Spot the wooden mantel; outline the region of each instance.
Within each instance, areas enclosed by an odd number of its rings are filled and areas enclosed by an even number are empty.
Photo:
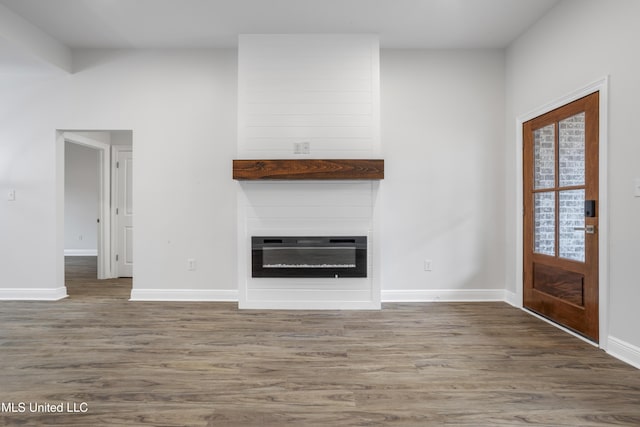
[[[380,180],[384,178],[384,159],[281,159],[275,160],[265,159],[263,160],[233,160],[233,179],[238,180]]]

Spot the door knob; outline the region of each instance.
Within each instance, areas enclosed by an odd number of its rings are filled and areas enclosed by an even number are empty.
[[[586,234],[595,234],[596,230],[596,229],[595,225],[588,225],[584,227],[574,227],[574,230],[577,231],[585,231]]]

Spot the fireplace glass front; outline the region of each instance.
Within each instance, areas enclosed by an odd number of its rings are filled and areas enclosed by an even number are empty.
[[[311,237],[293,236],[253,236],[252,241],[252,277],[342,277],[367,277],[367,236],[315,236]]]

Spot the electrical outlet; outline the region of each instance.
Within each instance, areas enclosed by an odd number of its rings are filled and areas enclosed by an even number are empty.
[[[636,197],[640,197],[640,178],[635,178],[634,183],[634,196]]]
[[[293,153],[296,154],[310,154],[310,142],[306,141],[302,142],[294,142],[293,145]]]
[[[193,271],[196,270],[196,263],[195,259],[188,259],[187,262],[187,267],[189,271]]]
[[[428,259],[426,260],[424,260],[424,271],[432,271],[432,260]]]
[[[8,201],[15,201],[16,199],[16,191],[14,190],[10,190],[8,193]]]

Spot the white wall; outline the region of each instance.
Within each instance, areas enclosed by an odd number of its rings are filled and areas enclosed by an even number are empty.
[[[135,135],[134,197],[136,205],[134,256],[136,260],[135,288],[144,288],[227,290],[235,288],[235,184],[231,179],[231,161],[235,155],[236,125],[236,52],[231,50],[141,51],[77,51],[74,58],[77,72],[69,76],[50,75],[2,82],[0,97],[10,108],[0,107],[0,194],[4,195],[0,208],[0,269],[3,273],[0,282],[0,297],[32,292],[55,289],[58,295],[63,295],[63,277],[60,267],[64,236],[56,234],[58,220],[56,182],[56,129],[132,129]],[[15,203],[6,201],[6,191],[9,187],[17,190]],[[196,258],[197,271],[187,271],[187,258]]]
[[[385,180],[381,183],[383,236],[383,299],[502,299],[504,286],[504,198],[503,194],[504,136],[504,54],[500,50],[456,51],[383,50],[381,56],[381,105],[382,149],[385,160]],[[432,272],[424,272],[424,259],[432,259]]]
[[[609,226],[610,270],[609,274],[610,300],[609,309],[610,345],[619,346],[614,352],[626,351],[640,363],[640,330],[637,304],[640,300],[640,288],[636,269],[640,255],[640,199],[633,195],[633,179],[640,176],[640,122],[637,118],[640,92],[640,58],[637,54],[640,29],[636,21],[640,13],[640,2],[633,0],[622,0],[613,2],[568,0],[562,2],[511,46],[507,53],[507,107],[506,130],[508,139],[505,162],[507,225],[506,247],[507,285],[512,292],[515,288],[516,242],[514,209],[516,197],[515,131],[516,118],[555,100],[607,75],[611,78],[609,88],[608,189],[610,222]]]
[[[110,137],[110,145],[133,146],[133,136],[131,131],[121,130],[115,131],[109,131]]]
[[[65,148],[65,253],[82,254],[98,254],[97,237],[98,229],[96,220],[99,215],[99,197],[98,150],[67,142]]]
[[[63,236],[56,236],[56,129],[132,129],[135,140],[134,198],[136,205],[134,255],[136,262],[135,290],[152,292],[159,289],[179,297],[221,299],[237,297],[236,262],[236,183],[231,178],[231,160],[236,156],[237,62],[235,50],[142,51],[95,50],[75,52],[76,73],[69,76],[35,76],[0,82],[0,196],[10,188],[17,189],[17,201],[0,200],[0,289],[22,289],[59,289],[63,280],[58,253],[63,253]],[[500,295],[504,285],[504,177],[503,54],[499,51],[381,51],[381,131],[387,178],[380,183],[379,198],[383,238],[383,298],[431,299],[450,289],[472,298],[484,295],[474,290],[498,290],[488,296]],[[433,259],[433,272],[423,272],[423,258]],[[187,271],[187,258],[196,258],[197,271]]]

